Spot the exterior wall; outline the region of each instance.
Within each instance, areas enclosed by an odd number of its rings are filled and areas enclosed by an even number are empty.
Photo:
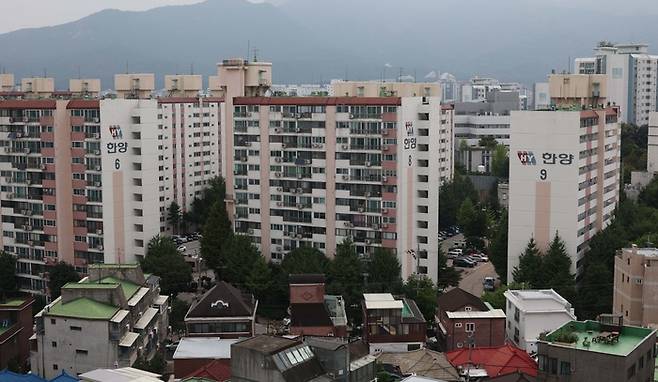
[[[602,74],[593,74],[589,75],[579,74],[555,74],[549,76],[549,91],[551,103],[558,106],[567,105],[588,105],[605,103],[607,98],[606,75]]]
[[[323,336],[333,336],[342,337],[336,333],[333,326],[316,326],[318,327],[306,326],[302,327],[290,326],[290,334],[295,335],[300,335]]]
[[[174,359],[174,378],[182,378],[187,376],[211,362],[215,361],[214,359],[204,358],[197,358],[193,359]],[[230,367],[231,362],[228,358],[227,360],[221,359],[223,360],[217,360],[219,363],[224,364]]]
[[[164,79],[165,85],[165,90],[172,96],[197,97],[203,86],[202,75],[165,75]]]
[[[29,339],[33,334],[32,311],[31,307],[34,301],[29,299],[16,308],[12,307],[10,308],[0,307],[0,322],[8,320],[10,326],[0,336],[0,369],[5,369],[14,358],[18,361],[20,365],[24,365],[29,359],[30,355],[29,343]]]
[[[651,249],[626,248],[620,251],[615,258],[613,306],[613,313],[622,315],[626,324],[638,326],[650,326],[658,324],[658,296],[653,292],[658,281],[658,251]]]
[[[590,351],[576,350],[570,347],[555,346],[542,342],[538,343],[538,355],[557,359],[558,371],[557,375],[552,374],[548,371],[540,369],[536,381],[549,382],[588,381],[615,382],[622,381],[643,382],[653,380],[655,357],[654,350],[655,338],[649,338],[639,345],[626,357]],[[571,375],[559,375],[560,362],[569,362],[571,366]],[[631,366],[635,367],[636,371],[633,377],[628,378],[628,370]],[[640,357],[644,357],[644,367],[640,369],[638,365]]]
[[[492,347],[505,345],[505,318],[471,318],[469,319],[447,319],[445,325],[447,332],[445,340],[445,348],[441,350],[446,352],[469,346],[472,341],[474,347]],[[466,332],[466,324],[474,324],[475,328],[474,332]]]
[[[115,74],[114,81],[115,90],[118,98],[149,98],[155,87],[155,76],[151,73],[144,73],[142,74]]]
[[[158,142],[157,100],[125,100],[116,99],[100,101],[101,117],[102,176],[103,202],[103,224],[105,228],[105,237],[112,240],[106,240],[104,249],[105,263],[134,263],[145,254],[145,248],[149,240],[160,232],[160,216],[163,212],[159,199],[160,187],[165,185],[165,177],[145,176],[145,174],[158,174],[160,166],[159,160],[160,148],[151,142]],[[113,148],[123,144],[128,146],[124,152]],[[120,133],[113,129],[120,127]]]
[[[324,284],[290,284],[290,304],[311,303],[324,303],[325,288]]]
[[[0,91],[7,92],[12,91],[14,88],[15,83],[14,80],[14,75],[9,73],[4,73],[0,74]]]
[[[262,381],[273,382],[286,382],[286,380],[276,367],[273,362],[269,362],[263,354],[252,349],[244,348],[236,346],[231,346],[231,381],[242,382]]]
[[[342,97],[343,96],[376,97],[386,96],[405,97],[436,97],[441,98],[442,95],[440,83],[392,82],[370,81],[333,81],[331,85],[331,95]]]
[[[512,112],[510,153],[509,236],[508,279],[512,280],[512,273],[531,236],[536,240],[539,250],[545,250],[557,231],[565,244],[572,261],[572,272],[580,273],[581,261],[589,240],[594,234],[608,225],[619,198],[619,126],[614,108],[585,112]],[[553,163],[552,154],[556,155]]]
[[[185,321],[187,337],[207,337],[211,336],[216,337],[233,339],[234,338],[248,338],[254,336],[254,330],[255,320],[252,318],[242,318],[237,317],[233,318],[226,318],[216,319],[206,318],[197,320],[193,319],[186,319]],[[244,324],[248,330],[244,331],[207,331],[199,332],[194,329],[194,324],[222,325],[220,324],[227,323]]]
[[[526,312],[520,311],[518,320],[515,320],[514,309],[507,309],[507,338],[520,348],[527,351],[529,354],[537,351],[536,344],[541,333],[554,330],[575,318],[564,312]],[[518,342],[516,339],[515,330],[519,329]]]
[[[55,90],[54,82],[54,78],[32,77],[34,78],[25,78],[21,79],[21,91],[25,92],[27,97],[36,98],[49,97]]]
[[[658,171],[658,112],[652,112],[650,116],[648,131],[647,172],[652,176]]]
[[[69,79],[69,91],[76,95],[81,96],[96,97],[100,95],[101,89],[101,83],[100,79]]]
[[[534,83],[534,109],[536,110],[547,109],[550,105],[550,91],[549,84],[546,82]]]
[[[391,342],[389,343],[385,342],[369,343],[369,350],[370,354],[381,353],[397,353],[411,351],[420,349],[424,348],[425,344],[424,341],[411,342]]]

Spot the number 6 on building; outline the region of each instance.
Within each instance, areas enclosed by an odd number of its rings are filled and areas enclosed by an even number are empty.
[[[120,169],[120,159],[116,158],[118,159],[115,159],[114,166],[116,170]]]

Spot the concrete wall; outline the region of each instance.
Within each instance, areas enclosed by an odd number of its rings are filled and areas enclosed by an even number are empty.
[[[368,81],[336,81],[331,84],[333,95],[338,97],[345,96],[377,97],[384,96],[411,97],[442,97],[441,86],[439,83],[394,82]]]
[[[469,341],[474,341],[474,347],[492,347],[504,345],[506,336],[505,333],[505,318],[488,318],[476,319],[470,318],[468,319],[450,319],[446,320],[446,326],[447,335],[445,341],[445,349],[442,351],[449,351],[458,349],[464,347],[468,347]],[[465,331],[467,322],[475,324],[475,331],[471,333]]]

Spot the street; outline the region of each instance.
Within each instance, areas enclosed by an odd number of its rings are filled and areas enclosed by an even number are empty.
[[[495,271],[492,263],[490,262],[479,263],[475,268],[466,268],[456,267],[456,269],[461,270],[462,279],[459,284],[460,288],[476,296],[480,297],[483,292],[483,279],[488,276],[498,279],[498,276]],[[443,252],[447,253],[449,249],[453,246],[455,242],[464,239],[463,235],[459,234],[445,240],[441,243]],[[448,260],[448,265],[452,265],[452,260]]]

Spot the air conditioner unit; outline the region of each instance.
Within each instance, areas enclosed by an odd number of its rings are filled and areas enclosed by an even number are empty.
[[[351,222],[349,222],[349,226],[350,228],[354,227],[354,224]]]
[[[21,132],[16,132],[16,138],[21,138],[23,137],[23,133]]]
[[[296,237],[298,239],[302,239],[303,237],[303,235],[301,234],[297,234]]]
[[[277,201],[276,204],[276,206],[280,207],[283,206],[283,202],[279,201]]]
[[[240,185],[239,184],[235,184],[234,187],[234,189],[240,189]]]
[[[250,147],[252,145],[250,141],[248,141],[243,144],[247,147]]]
[[[382,130],[382,134],[383,136],[387,136],[389,135],[389,131],[387,130]]]
[[[24,153],[29,154],[31,153],[31,149],[29,148],[24,148]]]
[[[40,169],[43,170],[47,169],[46,168],[46,164],[44,163],[43,163],[40,165]]]
[[[388,213],[388,209],[386,208],[384,208],[381,210],[383,214],[384,214]]]
[[[280,176],[281,178],[281,172],[275,172],[275,177],[279,178]]]
[[[293,189],[290,190],[290,192],[294,194],[297,193],[297,190],[293,188]]]
[[[280,133],[281,131],[281,129],[280,128],[276,128],[274,129],[275,133]]]
[[[371,193],[369,192],[367,192],[363,195],[367,198],[371,197]]]
[[[367,245],[371,244],[371,240],[367,239],[365,241],[366,246]]]
[[[100,187],[102,186],[101,182],[95,182],[94,185],[96,187]]]
[[[380,228],[378,224],[373,224],[372,227],[372,229],[377,230]]]
[[[97,235],[101,235],[103,234],[103,230],[101,229],[97,229],[96,232]]]
[[[254,234],[254,230],[252,229],[248,229],[248,233],[250,234]]]
[[[95,166],[95,170],[97,171],[101,171],[101,166]]]
[[[95,133],[94,136],[95,139],[99,139],[101,138],[101,134],[99,133]]]
[[[362,207],[361,207],[357,209],[359,210],[358,211],[361,213],[362,213],[366,210]]]
[[[12,199],[14,198],[14,194],[12,193],[8,193],[7,195],[7,199]]]
[[[100,119],[99,118],[95,118],[94,121],[94,123],[100,123]]]
[[[32,230],[32,226],[30,225],[25,225],[24,224],[23,229],[27,231],[31,231]]]
[[[28,210],[21,210],[21,214],[24,215],[28,215]]]
[[[383,149],[384,151],[388,151],[389,149],[389,147],[388,146],[384,146]]]
[[[100,150],[95,150],[94,153],[94,155],[100,155],[101,154]]]
[[[352,222],[344,222],[344,226],[346,227],[350,227],[351,223]]]
[[[345,174],[343,176],[342,174],[342,179],[345,180],[349,180],[349,176]]]
[[[280,246],[276,246],[276,248],[275,248],[277,252],[281,252],[282,251],[282,247]]]
[[[29,246],[33,246],[35,245],[34,241],[30,241],[32,240],[28,241],[27,243]]]
[[[384,223],[382,226],[382,228],[387,229],[388,228],[388,224]]]
[[[352,113],[350,113],[349,116],[350,119],[355,119],[356,117],[356,115]]]
[[[285,149],[287,148],[287,144],[286,143],[282,143],[282,148]]]
[[[275,161],[276,163],[280,163],[284,160],[280,157],[275,157]]]
[[[388,181],[388,177],[386,176],[382,176],[382,182],[386,182]]]
[[[371,162],[370,161],[366,161],[365,164],[366,167],[371,167]]]
[[[279,192],[282,192],[283,190],[283,188],[282,187],[278,187],[275,189]]]
[[[344,144],[341,146],[343,150],[345,150],[349,149],[349,145],[345,144]]]
[[[303,209],[303,204],[299,203],[297,205],[298,210],[299,209]]]
[[[248,158],[246,157],[242,157],[239,159],[243,162],[247,162]]]
[[[5,147],[4,150],[5,153],[11,153],[11,147]]]
[[[299,173],[301,174],[297,174],[297,178],[300,179],[304,178],[303,177],[303,174]]]
[[[33,184],[32,183],[32,181],[28,179],[27,181],[26,179],[26,184],[29,185]]]
[[[296,189],[297,193],[301,193],[299,194],[303,193],[303,189],[302,188],[298,188]]]
[[[9,123],[14,123],[15,121],[15,119],[11,117],[9,119]]]
[[[99,251],[103,251],[104,248],[103,245],[99,245],[96,247]]]
[[[23,117],[23,122],[26,123],[29,121],[28,117]]]
[[[239,171],[238,170],[234,170],[233,173],[234,175],[238,175],[239,173]]]

